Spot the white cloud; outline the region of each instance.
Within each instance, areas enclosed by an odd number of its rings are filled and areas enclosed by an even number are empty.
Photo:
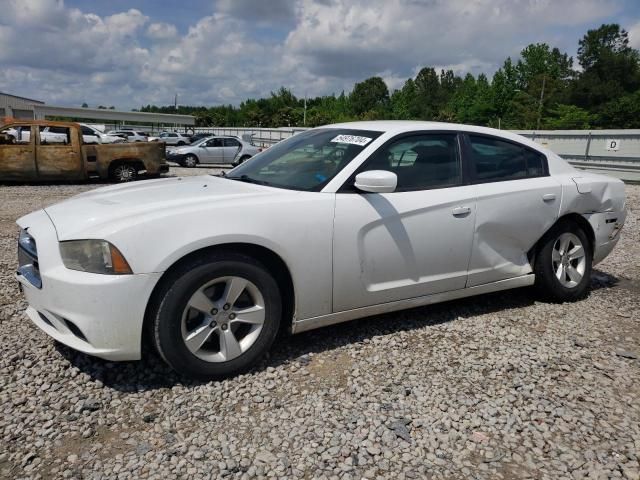
[[[355,82],[376,74],[382,76],[391,88],[400,88],[404,80],[424,66],[452,68],[458,74],[494,71],[508,55],[516,55],[528,42],[547,42],[565,49],[574,49],[579,39],[558,34],[564,27],[589,26],[618,12],[621,4],[612,0],[362,0],[278,0],[271,2],[252,0],[218,0],[210,16],[195,16],[186,33],[180,33],[174,25],[150,17],[153,13],[132,9],[105,17],[65,5],[62,0],[4,0],[0,22],[0,90],[62,104],[106,104],[128,109],[149,103],[170,104],[176,91],[182,103],[196,104],[237,103],[246,98],[264,96],[284,85],[299,95],[323,95],[350,89]],[[640,41],[640,22],[629,30],[636,47]]]
[[[150,24],[148,28],[146,33],[148,37],[154,40],[170,40],[176,38],[178,34],[177,29],[174,25],[162,22]]]

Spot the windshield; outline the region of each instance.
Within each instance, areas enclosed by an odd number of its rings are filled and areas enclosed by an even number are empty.
[[[329,128],[316,128],[298,134],[273,146],[231,171],[225,178],[289,189],[312,191],[319,191],[357,155],[382,133],[373,131]]]

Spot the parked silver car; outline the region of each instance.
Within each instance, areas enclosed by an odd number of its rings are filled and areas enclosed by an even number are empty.
[[[199,164],[227,164],[238,165],[261,151],[261,149],[244,140],[234,137],[213,136],[202,139],[189,146],[180,147],[167,152],[167,160],[174,162],[186,167],[195,167]]]

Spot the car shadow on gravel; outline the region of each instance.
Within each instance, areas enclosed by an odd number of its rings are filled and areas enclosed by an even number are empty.
[[[259,364],[249,371],[248,375],[257,374],[269,367],[276,367],[294,362],[304,365],[310,362],[309,355],[337,349],[346,345],[359,343],[377,336],[415,330],[456,320],[465,320],[476,316],[529,306],[535,304],[537,296],[532,287],[527,287],[457,300],[396,312],[373,316],[277,339],[270,354]],[[208,383],[193,380],[175,373],[154,353],[148,353],[140,362],[110,362],[83,354],[56,342],[56,350],[75,367],[95,381],[101,382],[104,386],[123,392],[138,392],[168,388],[178,385],[190,387]],[[614,287],[620,282],[618,278],[594,268],[592,275],[591,292]]]

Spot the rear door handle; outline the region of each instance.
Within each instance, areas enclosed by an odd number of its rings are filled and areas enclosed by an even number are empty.
[[[456,207],[452,209],[452,212],[453,216],[464,216],[470,213],[471,212],[471,208],[470,207],[460,206],[461,207]]]
[[[543,201],[548,202],[552,201],[556,199],[556,195],[554,194],[546,194],[542,196]]]

